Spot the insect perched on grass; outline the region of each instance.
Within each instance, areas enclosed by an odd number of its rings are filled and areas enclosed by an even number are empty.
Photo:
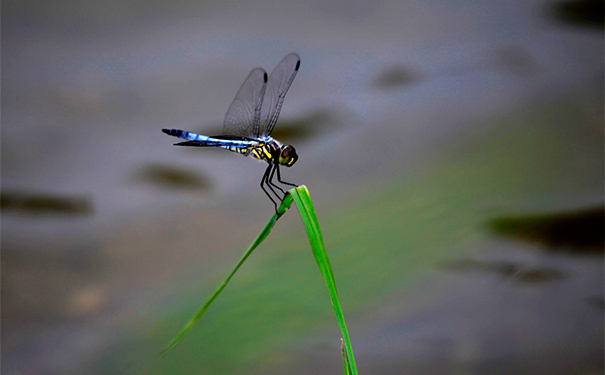
[[[188,140],[174,145],[180,146],[213,147],[221,148],[247,156],[251,156],[269,164],[261,180],[260,185],[263,190],[275,205],[276,211],[278,205],[269,191],[275,195],[280,202],[283,198],[274,190],[276,189],[285,194],[284,190],[272,180],[277,173],[277,182],[292,186],[298,186],[281,180],[280,169],[281,165],[288,167],[294,165],[298,158],[295,148],[290,145],[283,145],[270,136],[275,126],[286,94],[300,67],[300,56],[295,53],[289,53],[268,76],[264,69],[258,68],[252,70],[240,88],[225,116],[222,135],[214,136],[207,136],[176,129],[162,129],[163,133]]]

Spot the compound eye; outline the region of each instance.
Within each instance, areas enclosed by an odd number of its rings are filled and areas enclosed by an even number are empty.
[[[281,157],[285,159],[289,159],[290,158],[294,156],[292,155],[296,155],[296,151],[295,150],[292,146],[289,145],[285,147],[284,148],[281,153]]]
[[[296,153],[296,151],[293,146],[289,145],[284,147],[283,147],[280,154],[280,164],[290,167],[291,166],[297,161],[298,157]]]

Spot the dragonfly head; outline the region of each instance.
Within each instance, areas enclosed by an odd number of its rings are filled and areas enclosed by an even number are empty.
[[[298,158],[298,156],[294,147],[290,145],[285,145],[281,147],[279,158],[279,164],[288,167],[292,167],[290,166],[294,165]]]

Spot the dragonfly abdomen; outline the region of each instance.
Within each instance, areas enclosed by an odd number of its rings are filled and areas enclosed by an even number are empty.
[[[200,141],[202,142],[207,141],[211,138],[209,137],[204,135],[200,135],[192,132],[185,131],[178,129],[162,129],[163,132],[169,135],[192,141]]]
[[[211,147],[217,147],[247,155],[250,152],[249,149],[257,144],[257,142],[251,140],[247,140],[241,137],[236,138],[236,137],[229,138],[221,136],[217,137],[211,137],[177,129],[162,129],[163,132],[169,135],[188,140],[188,142],[182,142],[175,145],[184,146]]]

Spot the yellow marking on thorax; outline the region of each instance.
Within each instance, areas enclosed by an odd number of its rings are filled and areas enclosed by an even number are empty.
[[[265,143],[251,149],[252,156],[258,159],[263,160],[270,161],[273,159],[271,153],[273,148],[271,144],[267,143]]]

